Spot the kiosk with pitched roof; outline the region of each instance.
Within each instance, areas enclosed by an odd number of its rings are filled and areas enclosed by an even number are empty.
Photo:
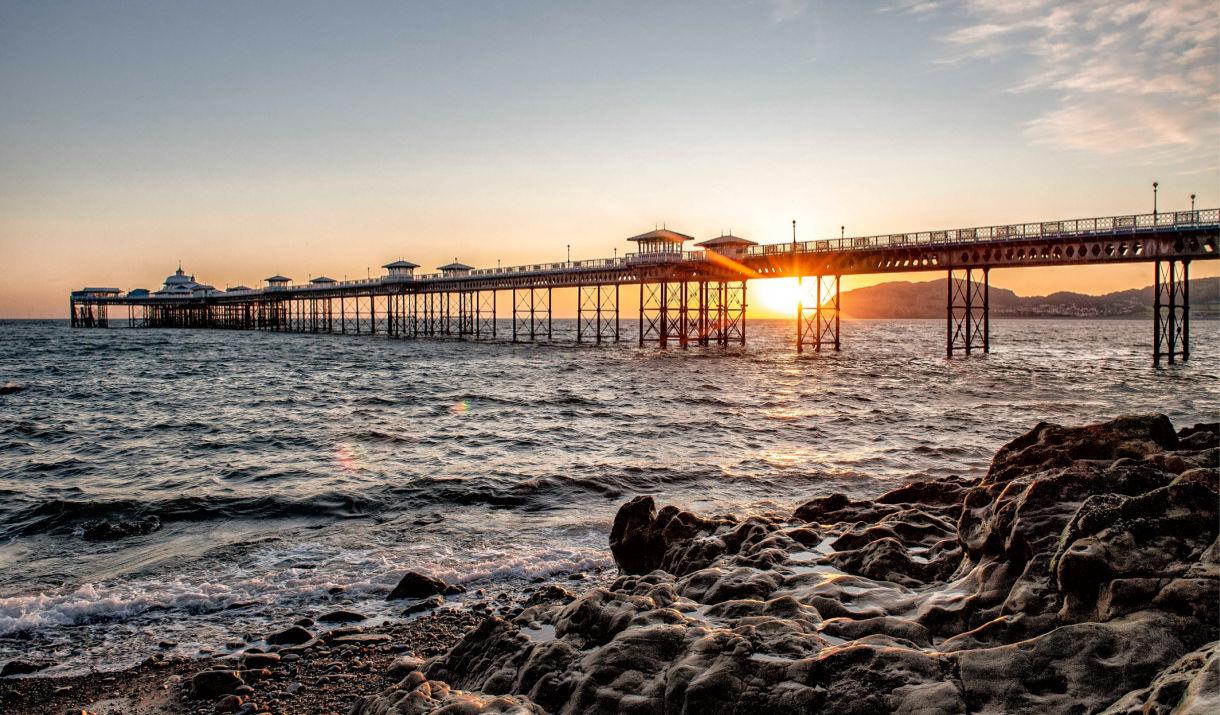
[[[682,260],[685,242],[695,240],[691,236],[667,229],[661,228],[626,239],[637,244],[637,252],[631,257],[635,259],[655,261],[660,260]]]

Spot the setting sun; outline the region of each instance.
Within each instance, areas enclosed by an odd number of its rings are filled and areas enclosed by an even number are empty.
[[[763,313],[772,317],[785,317],[795,315],[797,309],[798,299],[801,294],[796,279],[792,278],[769,279],[757,280],[750,285],[750,303],[752,308],[756,308],[759,313]]]
[[[798,304],[811,306],[815,303],[816,283],[814,277],[806,277],[802,283],[793,278],[760,279],[750,284],[750,303],[753,314],[759,314],[759,317],[788,317],[795,316]],[[822,297],[824,304],[834,296],[827,295]]]

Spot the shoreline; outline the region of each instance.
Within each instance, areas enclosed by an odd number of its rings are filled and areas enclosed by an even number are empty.
[[[483,588],[468,594],[451,585],[428,597],[395,599],[404,611],[401,619],[373,621],[337,603],[321,609],[315,618],[304,616],[272,633],[234,638],[234,652],[189,656],[154,653],[137,665],[68,675],[41,675],[37,672],[0,678],[0,713],[86,712],[92,715],[169,715],[179,713],[239,712],[220,703],[228,693],[218,693],[215,698],[194,692],[192,680],[201,673],[237,673],[248,688],[236,691],[257,712],[347,713],[352,702],[375,689],[390,686],[412,669],[422,666],[424,660],[444,653],[459,642],[464,634],[490,616],[514,616],[530,604],[537,605],[570,584],[609,581],[604,575],[579,573],[557,575],[529,586],[490,591]],[[309,639],[296,643],[268,644],[268,638],[291,631]],[[450,596],[464,596],[460,601],[444,600],[446,589]]]
[[[747,516],[699,515],[638,496],[619,507],[608,545],[622,574],[578,582],[557,577],[515,593],[469,593],[464,609],[444,606],[445,584],[411,573],[398,584],[410,607],[437,609],[411,620],[371,626],[305,623],[301,643],[248,638],[242,652],[208,659],[152,659],[134,668],[100,675],[0,679],[0,711],[109,713],[328,712],[376,715],[457,707],[465,712],[858,711],[1067,710],[1135,711],[1149,703],[1178,702],[1186,713],[1213,707],[1220,680],[1217,519],[1220,474],[1220,426],[1174,428],[1164,416],[1146,415],[1070,429],[1043,423],[999,449],[985,477],[942,477],[909,483],[868,500],[828,493],[794,509]]]
[[[317,645],[279,658],[269,668],[242,662],[242,657],[229,655],[217,658],[153,657],[134,667],[82,675],[35,677],[0,680],[0,712],[12,713],[87,712],[97,715],[166,715],[185,712],[206,713],[229,711],[218,707],[223,695],[213,698],[192,697],[191,680],[198,672],[242,672],[252,691],[248,701],[256,705],[252,712],[267,712],[261,705],[311,713],[346,713],[349,701],[373,684],[390,685],[393,661],[400,658],[426,658],[440,654],[452,646],[477,619],[471,612],[446,609],[412,620],[368,628],[337,626],[319,634],[324,636]],[[345,634],[365,637],[366,642],[334,643]],[[242,652],[258,655],[253,644]]]

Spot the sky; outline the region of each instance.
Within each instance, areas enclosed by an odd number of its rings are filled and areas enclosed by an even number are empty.
[[[156,288],[179,263],[203,283],[256,285],[267,275],[363,277],[398,257],[432,268],[455,258],[479,267],[559,260],[607,257],[630,249],[624,239],[660,224],[703,239],[728,231],[762,242],[787,241],[795,218],[801,239],[894,232],[1148,212],[1156,179],[1161,210],[1220,206],[1220,25],[1214,0],[1148,2],[999,0],[585,2],[16,2],[0,0],[0,317],[66,317],[68,291],[88,285]],[[1064,289],[1100,293],[1151,284],[1150,265],[995,271],[992,283],[1032,296]],[[845,288],[894,278],[845,278]],[[1194,275],[1218,275],[1211,261]]]

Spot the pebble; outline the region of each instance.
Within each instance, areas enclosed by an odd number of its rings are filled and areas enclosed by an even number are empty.
[[[332,622],[353,623],[367,620],[367,616],[354,611],[339,609],[319,616],[318,622]]]
[[[44,660],[29,660],[15,659],[7,662],[0,670],[0,677],[16,675],[25,675],[43,670],[53,665],[53,662]]]
[[[413,655],[399,657],[394,660],[387,669],[386,674],[389,678],[396,681],[400,680],[411,672],[421,669],[424,664],[424,660]]]
[[[409,605],[402,612],[403,615],[409,615],[438,607],[444,603],[444,599],[440,595],[436,595]]]
[[[281,660],[281,656],[274,653],[248,652],[242,658],[242,667],[249,669],[259,669],[277,665]]]
[[[274,645],[296,645],[304,643],[313,639],[313,634],[299,626],[292,626],[284,630],[271,634],[266,637],[266,643]]]
[[[324,641],[331,642],[337,638],[363,633],[364,629],[359,626],[347,626],[343,627],[335,628],[324,633],[320,636]]]
[[[220,713],[230,713],[238,711],[243,706],[244,702],[243,698],[238,695],[230,694],[222,697],[218,700],[215,706],[215,712]]]
[[[333,645],[349,644],[358,645],[369,645],[388,642],[392,639],[388,634],[360,634],[346,635],[331,639]]]

